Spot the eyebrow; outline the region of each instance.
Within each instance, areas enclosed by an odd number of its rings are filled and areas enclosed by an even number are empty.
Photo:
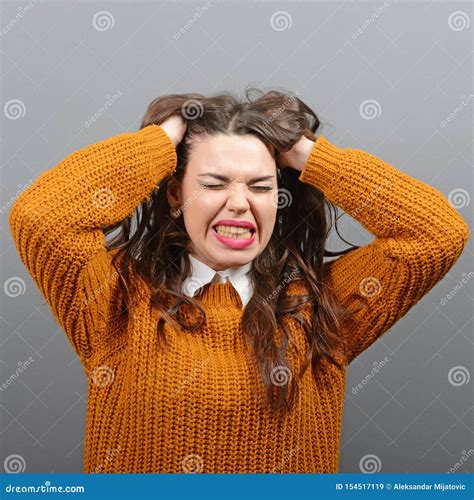
[[[206,172],[208,173],[199,174],[198,177],[210,176],[217,179],[222,181],[227,182],[230,180],[228,177],[211,172]],[[264,176],[256,177],[250,180],[250,183],[253,183],[266,180],[274,179],[275,177],[274,175],[270,175],[268,176]]]

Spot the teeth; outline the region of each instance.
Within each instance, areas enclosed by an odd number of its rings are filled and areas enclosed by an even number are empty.
[[[219,230],[230,232],[234,234],[242,234],[250,231],[249,230],[249,229],[241,227],[231,226],[219,225],[215,227]]]
[[[242,239],[242,238],[246,239],[251,238],[252,234],[250,230],[246,228],[231,226],[219,225],[215,227],[217,233],[223,236],[228,237],[235,239]]]

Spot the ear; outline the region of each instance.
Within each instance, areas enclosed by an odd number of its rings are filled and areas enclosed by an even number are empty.
[[[179,182],[172,176],[169,180],[167,187],[167,198],[168,202],[171,207],[182,206],[182,199],[181,186]]]

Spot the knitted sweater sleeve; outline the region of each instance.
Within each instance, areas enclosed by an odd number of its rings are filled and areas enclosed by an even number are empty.
[[[340,302],[354,312],[359,309],[361,302],[353,299],[360,293],[366,300],[366,304],[355,314],[355,322],[343,329],[347,347],[346,354],[347,364],[371,345],[439,282],[458,259],[469,238],[469,227],[440,191],[406,174],[380,159],[368,153],[357,149],[338,147],[319,135],[298,179],[322,191],[328,200],[334,203],[356,220],[376,238],[369,243],[325,264],[329,272],[329,283]]]
[[[106,308],[112,280],[111,252],[105,248],[106,240],[102,228],[121,221],[133,212],[155,189],[160,180],[175,171],[177,158],[174,145],[162,128],[153,124],[138,131],[122,133],[73,152],[51,169],[40,174],[31,186],[17,198],[9,213],[10,231],[20,257],[82,361],[92,354],[107,316]]]

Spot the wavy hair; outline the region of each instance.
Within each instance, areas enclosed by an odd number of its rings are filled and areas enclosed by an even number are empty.
[[[352,317],[351,311],[338,302],[327,280],[327,269],[322,258],[341,255],[360,247],[353,245],[342,252],[330,252],[324,248],[333,224],[341,240],[337,225],[337,207],[326,199],[321,191],[297,179],[301,173],[291,168],[276,168],[279,193],[290,194],[291,203],[278,204],[276,221],[273,233],[264,251],[255,258],[250,273],[254,292],[243,313],[242,323],[243,331],[263,381],[266,401],[271,409],[283,414],[293,406],[300,380],[310,363],[315,376],[323,358],[341,370],[344,362],[336,354],[345,352],[345,344],[341,329],[344,322]],[[170,206],[167,199],[168,176],[160,182],[147,199],[126,219],[104,229],[106,236],[119,228],[118,234],[107,245],[109,249],[118,249],[112,260],[119,273],[123,300],[121,312],[128,318],[134,315],[130,288],[131,276],[141,277],[152,290],[152,305],[160,311],[157,327],[158,344],[166,348],[165,322],[191,332],[201,327],[205,320],[205,311],[197,297],[184,296],[181,289],[183,281],[192,274],[188,254],[190,240],[181,217],[175,219],[169,216]],[[266,92],[248,87],[242,100],[232,92],[222,92],[208,97],[195,93],[163,95],[151,101],[139,128],[161,123],[172,115],[181,113],[187,123],[186,133],[177,147],[177,168],[173,175],[177,182],[182,181],[195,137],[220,133],[235,135],[251,134],[262,141],[276,160],[281,153],[289,150],[303,135],[314,141],[320,122],[315,113],[297,97],[289,93],[274,90]],[[288,327],[288,320],[294,320],[303,326],[308,347],[300,372],[287,383],[275,383],[275,378],[292,370],[286,355],[289,342],[296,346]],[[288,293],[290,286],[281,286],[294,282],[303,285],[303,294]],[[136,221],[136,230],[132,231],[134,217]]]

